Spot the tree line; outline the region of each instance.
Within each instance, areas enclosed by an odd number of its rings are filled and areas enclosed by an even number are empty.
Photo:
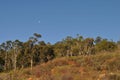
[[[72,56],[89,55],[93,55],[99,52],[106,51],[112,51],[116,50],[119,43],[118,41],[118,43],[105,39],[104,39],[99,36],[95,38],[97,39],[89,38],[84,38],[84,37],[79,35],[79,34],[74,38],[70,36],[68,36],[64,39],[61,41],[57,42],[54,44],[46,43],[43,41],[42,41],[38,39],[42,37],[41,34],[35,33],[34,33],[32,37],[30,37],[28,41],[24,42],[23,42],[19,40],[11,41],[11,40],[4,42],[1,44],[0,45],[0,71],[7,71],[19,69],[27,67],[31,67],[31,70],[33,66],[46,62],[53,59],[57,57],[63,57],[67,56],[68,57]]]

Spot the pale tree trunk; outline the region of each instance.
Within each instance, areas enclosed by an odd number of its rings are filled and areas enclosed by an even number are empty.
[[[17,54],[15,54],[14,58],[15,56],[14,61],[14,70],[16,71],[17,66],[16,68],[17,58]]]
[[[13,67],[15,72],[16,70],[17,66],[16,68],[17,60],[17,50],[14,50],[13,59]]]
[[[70,56],[73,56],[73,50],[71,45],[70,52]]]
[[[69,55],[70,51],[68,49],[67,51],[67,55],[65,56],[69,57]]]
[[[9,53],[6,53],[5,58],[5,64],[4,69],[6,72],[7,68],[7,61],[8,55],[7,54]]]
[[[33,74],[33,58],[31,58],[31,74]]]
[[[32,72],[33,64],[33,59],[31,57],[31,70]]]
[[[72,50],[70,53],[71,58],[73,55]]]
[[[23,63],[22,65],[22,68],[21,69],[25,68],[24,67]]]
[[[5,56],[5,61],[4,70],[7,70],[7,56]]]

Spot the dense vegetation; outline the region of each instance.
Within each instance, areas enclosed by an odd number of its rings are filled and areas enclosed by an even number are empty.
[[[85,38],[82,36],[78,35],[75,37],[68,36],[64,39],[54,44],[46,43],[38,39],[42,37],[41,34],[35,33],[34,32],[33,36],[28,39],[28,41],[24,42],[18,40],[12,41],[7,41],[1,44],[0,45],[0,80],[89,80],[120,80],[120,53],[120,41],[116,42],[111,41],[106,39],[104,39],[99,36],[94,39],[95,38]]]
[[[120,50],[118,50],[114,52],[104,52],[93,55],[88,55],[90,56],[85,55],[68,57],[55,58],[54,60],[49,61],[46,63],[41,63],[40,65],[34,66],[32,70],[30,69],[32,68],[26,68],[14,71],[14,70],[7,72],[0,73],[0,80],[120,80]]]
[[[56,57],[62,57],[69,56],[67,57],[74,56],[89,55],[93,55],[100,52],[107,51],[111,52],[112,51],[116,50],[119,43],[116,43],[112,41],[110,41],[106,39],[102,39],[102,38],[98,36],[96,39],[90,38],[83,38],[83,36],[78,35],[74,38],[70,36],[68,36],[64,39],[63,40],[58,42],[54,44],[46,43],[43,41],[42,41],[38,39],[42,37],[41,34],[35,33],[34,33],[32,37],[30,37],[28,41],[24,42],[18,41],[20,40],[11,41],[7,41],[1,44],[0,47],[0,71],[7,71],[19,69],[27,67],[31,67],[31,71],[33,66],[46,62],[55,58]]]

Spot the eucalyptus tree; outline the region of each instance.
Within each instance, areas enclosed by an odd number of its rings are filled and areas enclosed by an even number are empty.
[[[45,55],[48,61],[53,59],[55,56],[54,52],[54,48],[53,45],[52,45],[49,43],[47,43],[46,46],[46,53],[45,51],[46,54]]]
[[[106,40],[107,39],[103,39],[100,43],[96,44],[96,49],[98,52],[103,51],[113,51],[117,49],[117,44],[115,42]]]
[[[6,41],[6,42],[1,44],[1,49],[5,51],[5,57],[4,60],[5,58],[4,70],[8,70],[11,69],[11,61],[9,53],[12,48],[12,41]]]
[[[4,70],[5,58],[4,60],[5,52],[2,48],[0,44],[0,72]]]
[[[41,62],[46,62],[53,59],[55,57],[54,52],[53,45],[49,44],[51,43],[47,44],[43,41],[40,41],[39,44],[39,51],[40,55],[39,53],[40,61]]]
[[[66,56],[67,54],[68,44],[67,46],[66,42],[63,41],[55,43],[53,47],[54,47],[54,50],[55,56],[60,57]]]
[[[74,44],[75,42],[74,46],[75,50],[73,51],[77,52],[78,56],[79,55],[83,54],[84,44],[83,42],[84,40],[83,36],[80,36],[78,33],[77,36],[74,40]]]
[[[30,63],[30,48],[29,47],[30,41],[29,41],[22,43],[22,47],[20,49],[20,54],[16,54],[18,55],[17,58],[17,62],[18,60],[17,64],[19,67],[20,68],[28,67]]]
[[[102,40],[103,39],[99,36],[97,36],[94,42],[97,44],[101,42]]]
[[[45,50],[46,43],[43,41],[39,41],[38,46],[39,44],[39,50],[38,48],[39,54],[39,58],[40,62],[44,62],[45,56],[44,52]]]
[[[18,40],[14,40],[16,41],[13,41],[13,46],[14,54],[13,52],[12,57],[13,67],[15,71],[17,67],[17,58],[19,54],[22,47],[22,42]]]
[[[84,41],[84,54],[90,55],[88,54],[93,54],[94,50],[94,39],[92,38],[86,38]]]
[[[73,55],[72,51],[72,47],[73,41],[72,42],[73,38],[74,37],[68,36],[67,36],[64,41],[65,41],[65,43],[67,46],[67,56],[72,56]]]
[[[32,37],[29,38],[29,43],[30,53],[30,57],[31,61],[30,59],[31,66],[31,70],[32,70],[33,64],[33,57],[35,53],[34,49],[35,51],[34,46],[38,41],[38,39],[42,37],[41,34],[35,33],[34,33]]]

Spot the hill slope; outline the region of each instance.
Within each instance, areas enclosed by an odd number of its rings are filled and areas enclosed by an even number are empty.
[[[6,73],[1,73],[0,76],[0,80],[105,80],[120,80],[120,54],[119,52],[115,52],[113,53],[102,53],[94,55],[85,56],[81,56],[67,57],[57,58],[52,61],[47,62],[40,65],[35,66],[31,72],[31,70],[30,68],[24,69],[19,70],[14,72],[15,71],[13,71]]]

